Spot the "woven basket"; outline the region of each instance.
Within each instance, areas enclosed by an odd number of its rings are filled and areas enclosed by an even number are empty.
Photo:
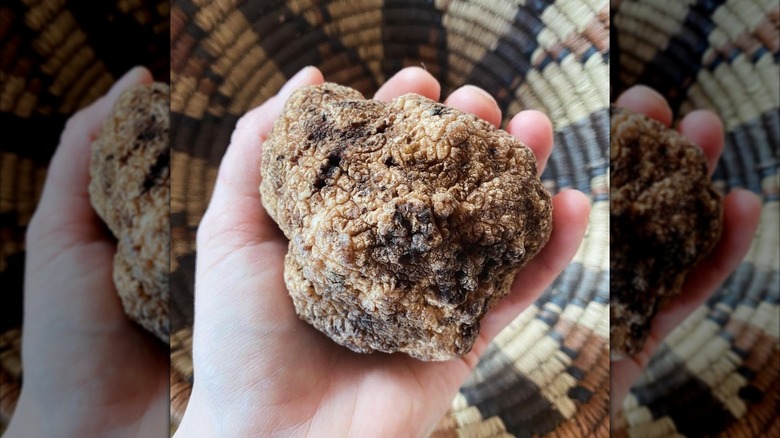
[[[11,0],[0,3],[0,125],[2,129],[0,156],[0,280],[3,295],[0,310],[0,370],[2,398],[0,405],[0,430],[4,429],[14,409],[20,388],[21,371],[20,350],[20,328],[22,317],[22,288],[25,232],[41,192],[49,161],[58,143],[60,134],[68,117],[106,92],[118,77],[135,65],[145,65],[159,81],[169,81],[169,18],[170,6],[168,1],[104,1],[94,2],[49,0],[35,1]]]
[[[614,19],[613,35],[619,54],[612,59],[619,74],[612,90],[618,92],[635,83],[647,84],[667,96],[677,120],[695,108],[713,109],[723,120],[727,132],[725,148],[714,177],[716,186],[725,192],[734,187],[748,188],[763,198],[761,222],[751,250],[739,268],[713,296],[669,336],[623,403],[623,415],[612,430],[622,436],[780,436],[780,310],[777,303],[780,298],[780,169],[778,158],[780,143],[780,86],[778,63],[780,40],[778,33],[780,7],[776,1],[746,0],[739,2],[697,2],[689,8],[686,2],[650,0],[622,1]]]
[[[210,197],[220,161],[238,117],[275,94],[289,77],[308,64],[319,67],[327,80],[351,86],[370,97],[384,81],[405,66],[422,66],[441,82],[444,96],[466,83],[482,87],[497,99],[506,119],[523,109],[540,109],[554,121],[555,147],[542,180],[552,193],[571,186],[590,196],[593,206],[589,231],[574,261],[541,298],[501,333],[455,399],[450,412],[441,422],[434,436],[524,436],[554,434],[574,436],[607,436],[609,432],[608,271],[608,106],[609,6],[606,0],[517,2],[508,0],[444,1],[379,0],[359,1],[186,1],[177,1],[171,11],[172,101],[172,338],[171,415],[174,428],[183,415],[194,377],[191,356],[195,233]]]

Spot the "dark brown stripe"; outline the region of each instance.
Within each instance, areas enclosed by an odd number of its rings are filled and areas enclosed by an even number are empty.
[[[663,382],[654,381],[644,385],[634,387],[632,391],[640,404],[645,405],[653,413],[653,418],[658,419],[668,415],[674,421],[677,431],[686,436],[701,436],[717,434],[725,429],[736,420],[733,416],[712,393],[711,388],[688,370],[672,351],[664,344],[659,349],[648,368],[653,369],[658,358],[664,358],[664,369],[669,371],[658,376]]]
[[[748,413],[722,432],[721,436],[730,437],[778,436],[780,432],[780,417],[778,417],[778,406],[780,406],[780,352],[777,348],[777,338],[771,338],[766,342],[760,342],[758,347],[753,351],[759,351],[758,355],[764,356],[760,364],[752,364],[757,369],[751,369],[749,373],[744,372],[745,365],[739,371],[749,380],[749,384],[742,388],[739,392],[739,396],[747,405]]]
[[[543,396],[536,384],[519,373],[513,366],[510,360],[492,343],[485,355],[491,358],[490,367],[500,367],[501,371],[491,375],[489,380],[476,381],[472,375],[460,389],[469,404],[477,407],[484,418],[499,416],[505,424],[507,431],[518,437],[528,437],[540,435],[553,431],[564,419],[560,412]]]
[[[23,119],[13,114],[5,113],[0,113],[0,124],[3,130],[2,150],[15,154],[21,157],[32,159],[37,165],[47,165],[59,142],[60,135],[65,125],[67,118],[59,114],[45,115],[35,113],[29,118]]]
[[[532,69],[538,67],[531,64],[532,56],[539,46],[537,36],[545,26],[540,17],[548,7],[553,4],[555,0],[540,0],[527,3],[523,6],[519,6],[512,21],[512,28],[507,35],[501,36],[495,50],[486,52],[482,59],[476,64],[464,82],[478,86],[490,93],[497,101],[504,114],[514,97],[514,91],[523,83],[525,75]]]
[[[637,82],[652,87],[666,97],[672,110],[676,114],[687,93],[688,88],[696,81],[696,77],[701,67],[701,62],[704,52],[710,47],[708,36],[716,26],[712,15],[726,0],[698,0],[689,7],[689,11],[681,26],[680,31],[669,40],[667,46],[657,52],[653,60],[648,64]]]
[[[619,42],[620,27],[616,23],[615,17],[618,13],[619,9],[619,2],[615,2],[618,6],[610,8],[610,57],[609,61],[610,79],[610,102],[614,102],[621,93],[626,89],[629,84],[623,84],[620,79],[621,65],[621,48]]]
[[[171,285],[170,322],[171,332],[175,333],[180,330],[188,327],[192,327],[194,310],[193,306],[194,300],[194,286],[195,252],[175,259],[179,267],[176,271],[171,273]]]
[[[345,85],[351,85],[351,81],[345,80],[340,71],[351,68],[358,68],[361,77],[372,77],[355,49],[347,47],[339,40],[326,35],[322,26],[314,27],[301,15],[294,14],[283,1],[261,3],[246,2],[238,7],[259,37],[260,45],[270,59],[276,62],[284,76],[289,78],[307,65],[321,66],[326,80],[337,81]],[[316,8],[326,22],[331,20],[324,3]],[[335,65],[326,63],[334,53],[344,57],[344,61]]]
[[[166,82],[170,82],[170,62],[159,62],[170,58],[170,38],[169,27],[166,26],[157,34],[151,26],[142,26],[131,16],[126,15],[113,3],[104,1],[70,0],[65,7],[72,13],[79,27],[87,36],[88,43],[95,52],[98,59],[103,62],[114,77],[118,78],[133,66],[138,65],[151,66],[156,79]],[[167,24],[170,18],[166,16],[163,23]],[[157,2],[149,2],[150,7]]]
[[[21,327],[22,322],[23,298],[23,280],[25,252],[20,252],[15,254],[7,255],[6,262],[6,269],[0,273],[0,282],[3,286],[3,290],[2,305],[0,305],[0,333],[3,333],[13,328]]]
[[[218,167],[229,144],[231,134],[234,129],[239,117],[226,113],[220,117],[206,113],[201,121],[179,113],[171,113],[171,123],[173,136],[171,140],[172,147],[176,150],[185,152],[194,158],[206,160],[211,167]],[[173,168],[171,177],[178,180],[185,177],[185,171]],[[183,225],[187,225],[185,220]]]
[[[382,9],[382,42],[384,56],[382,62],[382,72],[388,78],[403,68],[409,66],[423,67],[445,86],[448,68],[446,31],[443,25],[443,11],[437,9],[433,1],[397,0],[385,0]],[[443,89],[441,94],[446,95],[450,90]]]
[[[577,409],[576,414],[561,425],[555,432],[565,436],[604,436],[595,433],[609,417],[609,384],[610,368],[609,353],[604,347],[608,343],[608,339],[598,336],[589,329],[575,322],[561,318],[554,329],[564,334],[561,347],[563,351],[577,351],[576,355],[568,354],[573,361],[566,371],[577,380],[577,384],[568,390],[567,395],[573,402]]]

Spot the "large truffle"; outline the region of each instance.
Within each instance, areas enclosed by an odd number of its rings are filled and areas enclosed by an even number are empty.
[[[445,360],[469,353],[478,333],[480,319],[497,299],[506,295],[515,274],[548,240],[552,225],[551,198],[540,183],[534,154],[515,138],[477,118],[418,95],[402,95],[388,104],[366,99],[354,89],[331,84],[300,89],[291,96],[263,148],[261,195],[264,205],[290,241],[285,266],[285,279],[299,316],[342,345],[359,352],[403,352],[423,360]]]
[[[95,210],[118,240],[114,262],[113,279],[127,315],[167,344],[169,337],[169,319],[168,315],[169,289],[170,201],[169,88],[165,83],[132,87],[121,94],[107,118],[98,138],[92,143],[90,197]]]
[[[676,132],[649,118],[623,109],[613,108],[611,116],[610,279],[610,341],[613,360],[640,352],[650,332],[652,320],[664,303],[679,293],[688,271],[710,251],[719,240],[722,229],[722,206],[720,194],[713,188],[708,173],[706,158],[702,150]]]

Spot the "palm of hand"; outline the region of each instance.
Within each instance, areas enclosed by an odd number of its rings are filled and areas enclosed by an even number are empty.
[[[724,230],[721,239],[711,253],[689,272],[680,294],[668,302],[654,318],[650,335],[642,351],[636,356],[612,362],[610,373],[611,381],[611,416],[616,416],[621,410],[622,403],[630,388],[638,378],[665,337],[709,297],[737,266],[747,252],[758,224],[760,208],[760,203],[756,196],[745,190],[734,190],[724,198]],[[702,148],[707,158],[710,175],[714,170],[724,144],[722,123],[716,115],[707,111],[694,111],[686,116],[677,128],[681,134]],[[672,111],[665,99],[655,91],[643,86],[637,86],[628,90],[617,100],[616,105],[644,114],[668,126],[672,124]]]
[[[63,412],[62,406],[72,409],[65,414],[78,418],[85,416],[103,419],[101,430],[123,429],[159,416],[159,401],[167,399],[167,355],[160,345],[125,316],[111,277],[115,247],[108,239],[67,243],[53,234],[44,247],[32,244],[31,252],[36,253],[36,260],[30,260],[28,288],[56,292],[42,296],[28,296],[26,311],[32,321],[26,324],[23,355],[24,361],[63,365],[63,373],[52,373],[46,368],[25,366],[25,380],[35,383],[25,395],[44,412]],[[80,282],[60,282],[60,278],[80,278]],[[96,292],[91,296],[84,296],[84,291]],[[116,404],[121,402],[123,409],[117,409]],[[137,385],[148,381],[149,385]],[[39,260],[45,261],[35,266]]]
[[[274,299],[264,305],[261,297],[251,304],[261,306],[256,319],[236,322],[234,317],[209,300],[196,310],[210,313],[212,317],[207,325],[198,327],[200,337],[194,358],[196,362],[209,357],[218,357],[223,365],[217,370],[198,368],[196,380],[203,381],[208,393],[241,394],[240,402],[218,414],[259,419],[259,429],[302,433],[308,430],[327,430],[335,436],[347,436],[349,432],[364,435],[373,430],[408,432],[410,426],[435,424],[444,414],[458,388],[476,362],[487,341],[481,335],[473,352],[460,360],[425,363],[402,354],[388,355],[380,353],[369,355],[355,353],[331,341],[296,317],[282,277],[283,262],[287,247],[284,242],[263,242],[230,251],[209,269],[230,273],[218,281],[240,288],[246,305],[262,294],[274,294]],[[237,271],[233,262],[240,259],[256,261]],[[349,422],[333,421],[344,418],[344,408],[353,409]],[[245,412],[238,415],[236,408]]]
[[[289,81],[279,94],[240,120],[223,161],[211,201],[198,230],[193,355],[196,378],[189,404],[179,429],[185,437],[199,432],[225,435],[283,433],[304,434],[323,430],[334,436],[375,435],[378,430],[389,435],[420,435],[432,429],[449,407],[453,397],[493,337],[537,297],[573,257],[586,228],[589,204],[581,193],[568,190],[553,198],[555,230],[544,250],[520,273],[510,294],[482,320],[482,331],[471,353],[456,361],[425,363],[402,354],[357,354],[333,342],[297,318],[283,279],[284,259],[288,243],[261,205],[257,190],[260,184],[260,149],[257,144],[267,136],[286,99],[294,88],[324,81],[316,69],[304,70]],[[548,119],[537,112],[520,113],[509,125],[509,130],[535,151],[541,173],[552,146],[552,133]],[[384,100],[413,91],[438,101],[439,85],[433,77],[419,69],[406,69],[387,82],[374,98]],[[496,125],[501,121],[500,111],[494,100],[479,89],[465,87],[454,92],[444,103],[468,111]]]
[[[102,434],[109,433],[158,434],[162,425],[167,424],[168,382],[168,357],[164,347],[126,317],[112,280],[113,262],[116,246],[92,209],[88,195],[90,146],[113,102],[123,90],[134,84],[152,81],[146,69],[134,69],[123,77],[108,94],[72,118],[63,133],[60,145],[52,161],[42,197],[27,233],[24,324],[22,355],[25,381],[13,420],[9,426],[9,436],[21,431],[27,436]]]

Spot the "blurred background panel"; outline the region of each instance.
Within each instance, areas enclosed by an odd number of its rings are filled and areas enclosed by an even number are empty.
[[[2,401],[0,405],[0,430],[5,427],[16,404],[22,372],[19,354],[22,317],[22,290],[25,231],[38,202],[49,161],[57,146],[60,134],[68,117],[104,94],[119,77],[135,65],[143,65],[151,70],[156,80],[170,82],[170,2],[158,0],[85,1],[81,0],[3,0],[0,4],[0,241],[0,382]]]
[[[465,84],[479,85],[497,99],[506,121],[522,109],[538,109],[548,114],[554,123],[555,147],[542,179],[550,192],[575,187],[589,196],[593,205],[590,228],[574,261],[541,298],[498,337],[458,395],[433,436],[605,436],[609,435],[608,268],[608,207],[609,3],[605,0],[426,0],[395,0],[331,1],[317,0],[233,1],[175,0],[171,9],[172,155],[172,342],[171,411],[174,428],[181,419],[194,380],[191,357],[195,232],[207,206],[220,162],[237,121],[245,112],[271,98],[292,75],[309,64],[321,68],[326,80],[353,87],[370,98],[379,86],[404,66],[424,67],[442,83],[442,97]]]
[[[654,0],[624,0],[613,3],[613,90],[614,96],[634,84],[646,84],[666,96],[678,121],[693,109],[711,109],[723,119],[726,132],[725,148],[713,178],[718,189],[725,193],[736,187],[748,188],[763,199],[761,222],[750,252],[739,268],[711,298],[670,335],[623,403],[623,416],[612,427],[617,436],[780,436],[780,273],[780,68],[780,4],[775,0],[698,0],[676,1]]]

